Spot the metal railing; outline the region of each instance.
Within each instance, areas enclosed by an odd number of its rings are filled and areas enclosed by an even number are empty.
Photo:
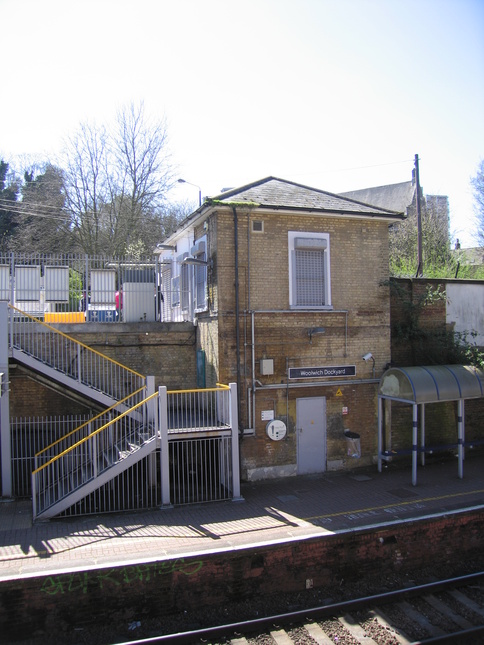
[[[224,427],[230,427],[230,415],[229,411],[230,387],[218,383],[216,388],[195,389],[174,391],[168,391],[168,432],[184,432],[198,430],[220,429]]]
[[[18,417],[10,419],[10,434],[12,477],[12,493],[14,497],[31,497],[31,474],[35,467],[35,457],[45,446],[52,445],[66,435],[71,434],[73,430],[89,421],[89,415],[70,415],[66,417],[55,416],[45,417]]]
[[[132,394],[117,402],[108,408],[84,421],[71,430],[62,435],[46,445],[35,453],[36,465],[46,463],[52,458],[64,451],[69,450],[72,446],[90,435],[112,421],[124,411],[125,412],[143,400],[143,394],[146,394],[146,388],[144,386]],[[138,422],[142,420],[138,414],[134,417]]]
[[[116,258],[75,254],[48,254],[12,252],[0,253],[0,299],[21,310],[49,324],[78,323],[136,323],[161,321],[174,322],[192,320],[195,312],[206,308],[206,267],[183,267],[180,257],[161,262],[158,256],[142,258]],[[204,281],[200,284],[200,272]]]
[[[212,501],[240,497],[238,446],[237,398],[235,385],[219,385],[215,388],[167,392],[163,386],[155,393],[122,412],[112,407],[47,446],[35,455],[35,468],[32,474],[33,518],[48,517],[60,513],[72,515],[149,508],[154,504],[170,505]],[[106,416],[117,415],[105,423]],[[119,403],[128,404],[127,400]]]
[[[147,456],[140,452],[144,446],[154,441],[158,437],[157,420],[152,401],[159,395],[155,393],[85,436],[43,463],[40,462],[46,459],[51,446],[35,456],[35,469],[32,473],[32,485],[33,515],[34,519],[50,508],[71,497],[75,492],[85,489],[76,499],[72,499],[68,506],[72,505],[98,488],[104,481],[100,478],[115,465],[120,464],[130,456],[139,453],[136,457]],[[59,446],[64,438],[52,445]],[[135,463],[140,459],[136,459],[126,463]],[[89,427],[89,423],[83,426]]]
[[[70,380],[102,393],[113,400],[120,401],[146,385],[146,377],[91,348],[35,317],[9,304],[10,319],[9,328],[9,347],[29,357],[56,371],[56,376],[63,374]]]

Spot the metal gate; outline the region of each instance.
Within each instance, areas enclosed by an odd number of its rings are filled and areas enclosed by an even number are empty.
[[[218,500],[230,499],[232,494],[231,439],[230,435],[210,437],[170,440],[169,445],[170,467],[170,491],[172,503],[177,505],[206,502]]]

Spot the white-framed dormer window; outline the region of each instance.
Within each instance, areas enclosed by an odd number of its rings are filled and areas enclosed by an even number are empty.
[[[330,252],[330,238],[328,233],[317,233],[289,231],[288,236],[289,258],[289,303],[291,308],[331,308]]]

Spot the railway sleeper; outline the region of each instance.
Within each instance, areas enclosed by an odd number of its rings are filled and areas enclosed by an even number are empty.
[[[415,622],[423,629],[432,637],[443,636],[445,635],[445,631],[440,628],[432,623],[421,613],[413,608],[410,603],[404,601],[398,603],[398,607],[412,620]]]
[[[338,620],[343,626],[357,641],[363,645],[379,645],[371,637],[367,635],[364,629],[350,614],[346,614],[346,615],[338,618]]]
[[[464,617],[456,613],[447,605],[442,601],[433,595],[424,596],[424,600],[428,603],[438,611],[449,619],[462,629],[469,629],[473,627],[473,624]]]
[[[379,624],[384,628],[397,640],[400,645],[408,645],[414,641],[400,628],[396,628],[391,622],[382,609],[378,608],[378,609],[368,611],[368,616],[376,618]]]
[[[452,590],[448,592],[459,602],[477,614],[482,618],[484,618],[484,609],[470,598],[462,592],[458,590]]]

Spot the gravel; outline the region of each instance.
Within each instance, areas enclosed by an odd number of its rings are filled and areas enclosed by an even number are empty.
[[[101,626],[91,629],[86,627],[68,631],[64,630],[57,634],[39,634],[29,640],[17,641],[23,645],[64,645],[67,641],[72,645],[104,645],[153,637],[158,635],[174,633],[188,629],[195,630],[220,624],[234,623],[252,619],[306,609],[353,598],[363,597],[430,582],[440,579],[470,574],[484,570],[484,554],[470,561],[456,562],[452,565],[435,566],[404,573],[383,573],[357,581],[347,582],[343,580],[335,587],[304,590],[293,594],[277,593],[260,597],[254,597],[243,600],[209,608],[203,608],[158,618],[136,618],[124,625]],[[357,643],[338,621],[326,621],[334,639],[341,644]],[[394,637],[383,628],[370,620],[367,631],[380,634],[376,642],[393,645]],[[409,635],[416,640],[426,635],[414,626],[409,625]],[[253,642],[259,645],[272,642],[269,637],[264,641],[264,637],[260,636]],[[475,589],[476,598],[483,595],[479,587]],[[303,641],[301,636],[300,642],[311,643],[308,639]]]

